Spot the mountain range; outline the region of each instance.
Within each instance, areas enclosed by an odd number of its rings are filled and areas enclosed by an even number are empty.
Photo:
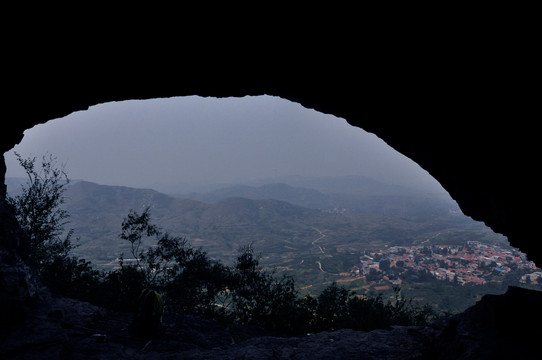
[[[174,195],[178,197],[189,197],[195,194],[203,194],[212,193],[216,191],[221,192],[225,189],[244,187],[258,187],[276,184],[286,184],[293,187],[316,190],[323,193],[343,193],[361,195],[399,195],[429,193],[438,194],[446,194],[443,188],[432,185],[430,188],[415,188],[381,182],[367,176],[355,175],[348,176],[336,176],[322,177],[300,176],[288,176],[247,180],[241,180],[235,183],[226,184],[222,183],[212,184],[190,184],[186,183],[170,184],[155,184],[147,186],[160,192]]]
[[[73,181],[66,192],[65,207],[70,214],[69,228],[73,228],[79,244],[74,253],[100,266],[112,266],[122,252],[125,258],[130,258],[129,244],[119,238],[121,223],[131,209],[141,212],[148,206],[151,210],[151,221],[172,235],[186,237],[193,246],[201,247],[213,257],[229,262],[233,260],[240,246],[251,244],[263,256],[262,263],[271,266],[283,266],[289,263],[311,264],[313,271],[322,271],[321,263],[335,259],[341,254],[356,254],[365,249],[396,245],[410,245],[423,242],[439,234],[446,234],[438,238],[452,243],[475,237],[498,241],[502,240],[482,225],[461,214],[457,205],[453,200],[440,194],[426,194],[418,191],[380,183],[370,179],[358,182],[357,188],[345,185],[352,179],[335,179],[344,185],[333,192],[319,185],[319,189],[294,186],[284,183],[232,186],[208,192],[171,196],[149,189],[101,185],[85,181]],[[15,193],[14,185],[18,181],[11,179],[8,183],[8,192]],[[331,178],[319,183],[332,183]],[[150,239],[145,245],[153,245]]]
[[[433,213],[447,211],[456,204],[441,193],[425,193],[418,190],[396,185],[385,184],[366,177],[353,176],[351,177],[325,178],[290,178],[290,181],[306,184],[312,188],[293,186],[286,183],[271,183],[253,186],[247,185],[234,185],[203,193],[193,193],[174,195],[175,197],[195,200],[207,203],[214,203],[232,197],[239,197],[256,200],[273,199],[288,202],[295,205],[328,212],[371,213],[409,212],[411,215],[415,212]]]

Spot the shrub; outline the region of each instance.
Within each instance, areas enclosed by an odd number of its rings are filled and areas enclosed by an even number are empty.
[[[231,299],[230,314],[234,322],[242,324],[250,324],[262,327],[279,333],[296,333],[307,328],[306,324],[299,323],[304,318],[308,318],[307,312],[302,309],[305,303],[298,298],[298,294],[293,279],[287,276],[277,278],[271,273],[265,271],[259,267],[259,257],[254,255],[253,249],[251,245],[241,248],[233,272],[230,288]]]
[[[136,301],[140,293],[145,287],[145,277],[143,272],[135,265],[124,265],[121,260],[121,265],[119,269],[103,273],[98,292],[91,302],[97,305],[119,311],[133,311],[136,305]]]
[[[182,263],[177,263],[176,273],[171,276],[169,281],[165,283],[162,288],[165,293],[168,310],[181,313],[199,315],[207,317],[217,317],[224,314],[224,309],[217,305],[219,301],[217,298],[224,295],[228,286],[229,282],[230,273],[228,268],[219,262],[211,261],[207,256],[205,252],[190,249],[187,254]]]

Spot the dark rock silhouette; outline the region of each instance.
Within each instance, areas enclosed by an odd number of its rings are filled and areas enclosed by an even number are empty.
[[[346,329],[294,337],[280,337],[256,328],[246,326],[230,329],[213,321],[191,316],[167,316],[157,335],[150,337],[133,336],[129,330],[133,314],[114,312],[87,303],[65,298],[50,298],[49,306],[42,306],[24,325],[17,328],[3,345],[0,351],[0,358],[42,359],[49,358],[124,359],[305,359],[492,359],[509,358],[538,359],[540,355],[539,341],[542,331],[538,325],[542,319],[542,313],[531,310],[542,306],[542,293],[534,291],[511,287],[503,296],[488,295],[465,312],[426,327],[415,327],[395,326],[388,330],[378,330],[363,332]]]
[[[435,353],[439,359],[507,359],[513,358],[524,359],[534,359],[539,358],[542,352],[540,348],[542,313],[536,310],[542,303],[542,296],[541,292],[514,287],[510,287],[504,295],[486,295],[476,304],[462,313],[455,316],[445,321],[433,343]]]

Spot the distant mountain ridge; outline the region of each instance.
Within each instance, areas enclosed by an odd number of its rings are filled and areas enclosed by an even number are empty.
[[[244,179],[227,183],[202,183],[198,184],[194,183],[158,183],[146,185],[145,187],[152,188],[160,192],[178,197],[182,197],[193,196],[190,194],[205,194],[228,188],[240,186],[259,187],[271,184],[286,184],[295,188],[303,188],[312,189],[325,194],[334,193],[345,193],[361,195],[396,195],[419,194],[446,194],[446,192],[436,181],[433,183],[421,183],[417,186],[396,185],[393,178],[388,182],[380,180],[376,180],[368,176],[356,175],[348,175],[346,176],[329,176],[325,177],[309,176],[289,176],[255,179],[248,180]]]
[[[367,176],[355,175],[349,175],[345,176],[311,177],[303,176],[291,176],[274,179],[257,180],[246,185],[259,186],[272,183],[284,183],[293,187],[313,189],[326,194],[340,193],[345,194],[352,194],[365,196],[388,195],[406,195],[421,194],[427,192],[433,192],[433,189],[424,191],[410,187],[382,182]]]
[[[284,183],[275,183],[258,186],[238,185],[228,187],[205,193],[195,193],[179,195],[177,197],[192,199],[208,203],[213,203],[231,197],[239,197],[256,200],[271,199],[290,202],[290,203],[317,208],[329,200],[329,196],[313,189],[293,187]]]
[[[452,200],[441,194],[430,194],[401,186],[385,184],[366,177],[353,176],[324,179],[307,178],[302,181],[309,186],[313,185],[323,190],[317,190],[313,188],[297,187],[284,183],[272,183],[255,186],[245,185],[238,185],[227,187],[204,193],[195,193],[176,195],[177,198],[186,198],[207,203],[214,203],[230,197],[241,197],[254,200],[273,199],[288,202],[292,204],[313,209],[335,212],[352,212],[356,213],[367,212],[373,213],[393,210],[397,212],[398,206],[412,211],[412,207],[429,206],[433,211],[435,206],[444,207],[452,206]]]

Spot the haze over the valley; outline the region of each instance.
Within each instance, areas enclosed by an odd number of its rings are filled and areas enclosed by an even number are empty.
[[[192,96],[138,101],[113,102],[94,106],[90,108],[27,130],[22,142],[5,155],[8,177],[21,177],[26,176],[15,159],[14,150],[24,157],[50,153],[56,156],[60,163],[65,163],[68,176],[72,179],[83,179],[101,184],[151,188],[161,191],[181,193],[200,190],[207,184],[229,184],[248,183],[263,179],[280,181],[292,176],[320,177],[354,175],[368,176],[384,183],[403,185],[431,192],[444,192],[439,183],[414,162],[397,152],[376,136],[350,125],[343,119],[317,112],[280,98],[267,96],[217,99]]]

